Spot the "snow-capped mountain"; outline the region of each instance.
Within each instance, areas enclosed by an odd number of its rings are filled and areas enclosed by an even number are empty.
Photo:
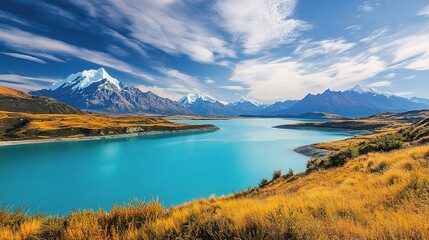
[[[119,90],[123,90],[122,89],[118,80],[112,77],[106,72],[104,68],[100,68],[96,70],[90,69],[92,70],[87,70],[69,75],[68,77],[58,82],[51,85],[48,89],[49,90],[53,91],[61,87],[71,86],[72,90],[81,90],[90,86],[91,84],[96,83],[101,81],[105,81],[105,85],[102,87],[106,87],[110,85],[113,86]]]
[[[230,110],[224,103],[209,95],[200,93],[192,93],[185,96],[178,100],[178,102],[194,113],[201,115],[235,115]]]
[[[268,106],[246,96],[242,96],[240,100],[237,102],[232,103],[227,106],[231,109],[232,113],[233,112],[237,115],[251,115],[256,114],[261,110]]]
[[[103,68],[95,70],[87,70],[69,75],[68,77],[52,85],[48,88],[32,92],[33,95],[38,95],[51,97],[80,109],[107,113],[134,114],[144,114],[146,113],[168,115],[175,114],[192,114],[190,111],[178,103],[169,99],[160,97],[152,92],[143,92],[137,88],[123,84],[118,80],[112,77]]]
[[[347,91],[353,91],[358,93],[363,94],[369,93],[379,95],[383,95],[387,97],[389,97],[393,95],[393,94],[388,92],[382,91],[380,91],[372,87],[366,86],[364,86],[359,84],[357,85],[356,85]]]
[[[415,103],[419,103],[428,105],[429,107],[429,99],[425,98],[413,97],[409,99],[411,100],[411,101]]]
[[[214,103],[219,102],[217,99],[209,95],[200,93],[190,93],[178,100],[178,102],[182,104],[183,105],[188,106],[193,104],[198,100]]]
[[[256,115],[275,116],[280,114],[280,113],[286,109],[291,107],[298,102],[300,101],[298,100],[288,100],[281,102],[282,101],[275,102],[275,103],[268,106],[259,110],[260,111],[255,112],[255,116]]]
[[[233,106],[234,106],[242,104],[249,103],[257,107],[262,107],[266,106],[266,105],[262,103],[257,101],[257,100],[250,98],[247,96],[242,96],[240,100],[237,102],[230,104]]]
[[[338,115],[355,117],[368,115],[385,112],[399,112],[413,110],[423,109],[428,107],[428,105],[412,102],[411,100],[390,94],[386,95],[386,94],[375,89],[367,88],[361,86],[357,86],[351,89],[354,90],[340,91],[332,91],[328,89],[324,93],[314,95],[310,94],[289,108],[283,111],[278,115],[295,115],[313,112],[320,112],[338,114]]]

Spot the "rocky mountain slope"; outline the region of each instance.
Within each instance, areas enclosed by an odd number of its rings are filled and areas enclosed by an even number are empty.
[[[32,92],[31,93],[35,95],[46,96],[51,97],[80,109],[105,113],[116,114],[158,114],[163,115],[186,114],[193,113],[178,103],[169,99],[161,97],[151,92],[143,92],[137,88],[132,86],[127,86],[109,75],[104,68],[95,70],[87,70],[77,73],[71,75],[59,82],[54,84],[48,88]]]

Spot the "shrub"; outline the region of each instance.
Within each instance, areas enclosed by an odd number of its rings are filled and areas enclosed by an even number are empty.
[[[293,176],[294,174],[293,170],[289,168],[288,173],[284,175],[283,174],[283,178],[287,179]]]
[[[277,179],[281,177],[281,170],[277,170],[273,172],[272,179],[273,180]]]
[[[349,147],[344,149],[333,153],[328,156],[329,161],[329,165],[335,167],[343,165],[347,160],[354,158],[358,156],[358,152],[357,149],[351,146]]]
[[[370,152],[374,152],[385,151],[385,152],[401,148],[403,144],[403,143],[400,138],[400,137],[394,134],[394,135],[385,136],[377,138],[367,142],[363,142],[358,145],[358,148],[359,154],[365,154]]]
[[[264,178],[264,179],[261,180],[259,184],[259,187],[263,187],[267,185],[269,182],[269,180]]]
[[[383,172],[389,168],[389,165],[384,161],[382,161],[375,163],[371,161],[372,162],[369,162],[367,166],[368,172],[373,173],[379,173]]]

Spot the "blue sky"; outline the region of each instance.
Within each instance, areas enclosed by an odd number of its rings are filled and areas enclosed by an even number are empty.
[[[210,1],[180,0],[66,0],[46,1],[2,0],[0,7],[0,84],[29,91],[44,88],[70,74],[87,69],[103,67],[114,77],[129,85],[133,85],[145,91],[150,90],[162,96],[177,100],[180,96],[192,92],[200,92],[212,95],[219,99],[232,102],[245,95],[266,103],[289,99],[300,99],[308,93],[319,93],[328,88],[335,90],[345,90],[357,84],[363,84],[406,97],[429,97],[429,1],[417,0],[324,1],[320,0],[216,0]]]

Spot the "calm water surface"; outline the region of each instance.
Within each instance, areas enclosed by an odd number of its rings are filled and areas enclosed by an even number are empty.
[[[281,129],[270,128],[275,125],[299,122],[299,120],[279,119],[234,119],[211,121],[179,121],[190,123],[210,123],[220,127],[218,131],[198,134],[178,135],[148,136],[106,140],[40,144],[0,147],[0,201],[2,206],[27,207],[33,213],[40,211],[52,214],[64,214],[77,209],[102,207],[107,210],[115,203],[122,203],[136,197],[145,201],[158,197],[165,206],[179,204],[197,198],[226,194],[255,186],[263,178],[271,178],[272,171],[280,169],[285,172],[290,168],[296,172],[304,170],[308,158],[292,151],[296,147],[322,141],[329,141],[347,138],[351,135],[346,132]]]

